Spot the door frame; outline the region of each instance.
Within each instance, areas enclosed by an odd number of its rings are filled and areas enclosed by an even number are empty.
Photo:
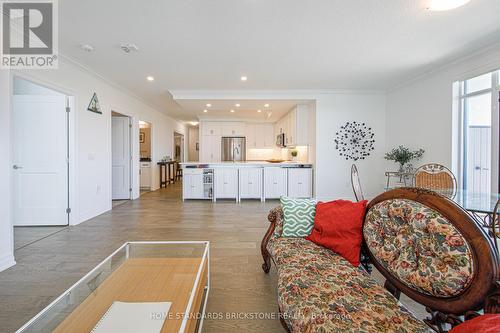
[[[129,200],[134,200],[140,198],[140,177],[139,173],[140,167],[140,149],[139,138],[140,132],[139,121],[145,121],[149,123],[151,127],[151,142],[152,160],[154,160],[154,145],[153,134],[154,129],[153,122],[149,119],[142,119],[146,117],[139,117],[127,108],[115,104],[113,104],[108,107],[109,114],[108,121],[109,147],[108,145],[109,153],[109,158],[108,163],[110,177],[112,175],[112,113],[113,111],[128,117],[131,122],[130,145],[131,143],[130,152],[132,157],[130,166],[131,180],[131,189],[132,187],[131,195]],[[112,208],[112,195],[110,192],[109,209],[110,211]],[[112,189],[112,177],[109,178],[109,188]],[[153,171],[152,176],[153,178]]]
[[[113,112],[117,113],[128,119],[129,127],[128,132],[129,130],[129,140],[128,151],[130,156],[129,163],[129,187],[130,187],[128,199],[122,199],[125,200],[133,200],[133,192],[134,188],[133,183],[133,162],[134,158],[133,149],[133,121],[132,117],[116,110],[117,109],[111,108],[110,111],[110,117],[111,115],[110,124],[111,136],[110,140],[111,144],[110,150],[111,160],[111,170],[110,176],[111,182],[110,186],[111,192],[111,201],[113,201],[113,176],[112,172],[113,160],[112,142],[113,138],[113,131],[112,126]]]
[[[184,162],[186,161],[186,157],[185,140],[185,135],[176,130],[174,130],[173,133],[172,155],[172,159],[176,158],[175,157],[175,140],[176,134],[180,136],[181,136],[181,161],[178,162]]]
[[[14,106],[13,107],[14,87],[14,79],[17,78],[28,81],[39,86],[58,92],[66,96],[66,107],[70,107],[70,112],[66,113],[67,129],[66,139],[67,141],[67,157],[68,161],[67,174],[67,205],[70,210],[67,220],[67,226],[78,224],[77,215],[78,217],[77,195],[76,191],[77,185],[77,177],[71,177],[77,174],[76,151],[77,144],[76,127],[76,117],[77,93],[70,89],[45,81],[41,80],[23,72],[10,71],[10,88],[9,97],[10,101],[9,105],[10,119],[13,120]],[[10,188],[9,192],[11,193],[10,207],[11,212],[14,212],[14,200],[12,199],[14,191],[14,172],[9,168]],[[14,122],[12,120],[9,126],[10,133],[11,149],[9,159],[9,164],[13,166]],[[12,227],[12,242],[14,239],[14,218],[12,213],[9,221]]]
[[[458,176],[457,179],[459,188],[463,188],[466,183],[467,172],[466,161],[467,151],[465,143],[467,139],[466,121],[467,113],[464,101],[468,98],[485,94],[491,92],[491,149],[490,153],[491,157],[490,174],[490,191],[497,194],[500,189],[500,131],[500,86],[499,82],[500,70],[490,70],[483,73],[477,74],[463,78],[454,83],[454,102],[458,111],[458,116],[456,120],[458,123],[458,162],[456,167]],[[492,73],[492,87],[471,93],[464,94],[464,85],[467,80],[488,73]]]

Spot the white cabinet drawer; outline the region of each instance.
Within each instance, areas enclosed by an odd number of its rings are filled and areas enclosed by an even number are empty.
[[[184,169],[183,170],[183,175],[202,175],[203,173],[203,169],[199,168],[186,168]]]

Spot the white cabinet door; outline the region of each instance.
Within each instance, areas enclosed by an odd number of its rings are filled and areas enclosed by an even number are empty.
[[[202,135],[201,150],[201,163],[209,163],[220,162],[221,156],[221,136]]]
[[[287,173],[286,169],[277,167],[265,167],[264,170],[264,195],[266,199],[274,199],[279,198],[287,195]]]
[[[212,136],[211,139],[211,162],[220,162],[221,160],[221,136]]]
[[[274,127],[272,124],[263,124],[262,127],[262,132],[259,133],[259,135],[262,135],[263,141],[263,148],[272,148],[275,146],[275,142]]]
[[[252,199],[262,199],[262,168],[240,168],[239,171],[240,197],[240,198],[245,199],[245,198]]]
[[[296,110],[295,121],[295,132],[293,140],[296,145],[305,146],[309,144],[309,105],[298,105]]]
[[[222,136],[229,136],[227,137],[236,136],[244,136],[245,134],[245,123],[241,122],[226,122],[222,123]]]
[[[312,168],[289,168],[288,171],[288,196],[295,198],[308,198],[312,197]]]
[[[297,123],[297,109],[294,109],[289,113],[288,118],[288,138],[289,140],[288,145],[293,146],[297,145],[296,144]]]
[[[211,141],[212,136],[207,135],[203,135],[201,139],[201,143],[200,162],[205,163],[209,162],[211,161],[212,151],[212,139]]]
[[[249,148],[256,148],[258,147],[256,133],[258,133],[257,129],[259,125],[253,124],[246,124],[245,132],[246,142],[246,147]]]
[[[215,170],[215,193],[216,199],[224,199],[231,198],[238,199],[238,169],[234,168],[219,168]]]
[[[151,187],[151,163],[147,162],[149,163],[141,163],[140,173],[140,187],[150,189]]]
[[[202,122],[201,125],[202,131],[201,129],[202,135],[220,135],[222,134],[221,129],[221,123],[217,122]]]
[[[204,199],[203,186],[203,175],[198,173],[199,174],[183,174],[183,199]],[[186,170],[188,169],[183,169]]]

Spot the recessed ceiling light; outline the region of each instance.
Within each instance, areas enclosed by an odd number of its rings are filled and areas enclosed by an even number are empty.
[[[234,113],[236,111],[234,110],[230,110],[231,113]]]
[[[245,76],[241,76],[240,80],[241,78],[241,81],[247,81],[248,78]]]
[[[236,107],[240,107],[240,104],[238,103],[235,104]]]
[[[259,110],[256,111],[259,113],[261,113],[263,111],[259,109]]]
[[[472,0],[429,0],[427,9],[428,9],[432,11],[442,11],[451,10],[465,5],[471,1]]]
[[[209,111],[206,109],[202,111],[205,113],[207,113]]]
[[[269,104],[265,104],[264,107],[268,108],[269,106]]]
[[[152,76],[148,76],[145,78],[149,81],[154,81],[154,77]]]
[[[189,123],[193,126],[196,126],[200,123],[196,121],[193,121]]]
[[[211,107],[212,106],[209,102],[208,104],[207,102],[206,107]]]

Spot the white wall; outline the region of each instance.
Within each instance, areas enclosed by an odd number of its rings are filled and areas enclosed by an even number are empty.
[[[385,93],[364,93],[347,92],[332,94],[323,94],[316,97],[316,116],[315,171],[316,197],[320,200],[329,200],[341,198],[354,199],[350,178],[351,165],[355,163],[358,168],[365,197],[371,198],[382,192],[384,188],[384,162],[383,157],[385,150],[385,126],[386,118],[385,114],[386,104]],[[339,155],[334,142],[336,132],[347,122],[364,122],[375,132],[375,149],[365,160],[349,161]]]
[[[73,145],[74,150],[73,161],[75,167],[72,178],[76,178],[74,199],[72,224],[77,224],[111,209],[111,110],[132,117],[133,123],[133,151],[134,155],[133,172],[133,197],[137,198],[139,194],[139,120],[147,121],[152,124],[152,134],[153,140],[152,155],[153,163],[168,155],[173,156],[173,132],[186,133],[185,126],[171,118],[147,105],[124,90],[104,80],[97,75],[65,59],[60,59],[59,70],[42,70],[19,72],[15,74],[75,97],[75,104],[73,114],[75,127],[72,128],[75,138]],[[97,94],[103,114],[92,113],[86,110],[94,91]],[[155,190],[159,187],[159,172],[155,164],[153,178],[153,186]]]
[[[10,160],[10,144],[11,140],[10,131],[10,114],[9,110],[10,104],[10,93],[11,89],[9,72],[5,70],[0,70],[0,156],[3,156],[0,159],[0,271],[1,271],[15,264],[13,253],[13,229],[11,219],[11,208],[10,191],[11,187],[10,174],[11,167]]]
[[[453,111],[453,82],[465,79],[495,70],[500,68],[500,44],[490,49],[474,54],[448,65],[398,89],[388,93],[387,98],[387,150],[399,145],[404,145],[414,148],[423,148],[425,152],[424,156],[417,164],[432,162],[440,163],[451,168],[453,167],[453,145],[459,143],[453,132],[453,123],[457,116]],[[496,173],[492,173],[492,183],[497,183]],[[492,161],[496,160],[498,154],[492,155]],[[395,170],[397,167],[389,163]],[[492,119],[493,123],[499,119]]]

